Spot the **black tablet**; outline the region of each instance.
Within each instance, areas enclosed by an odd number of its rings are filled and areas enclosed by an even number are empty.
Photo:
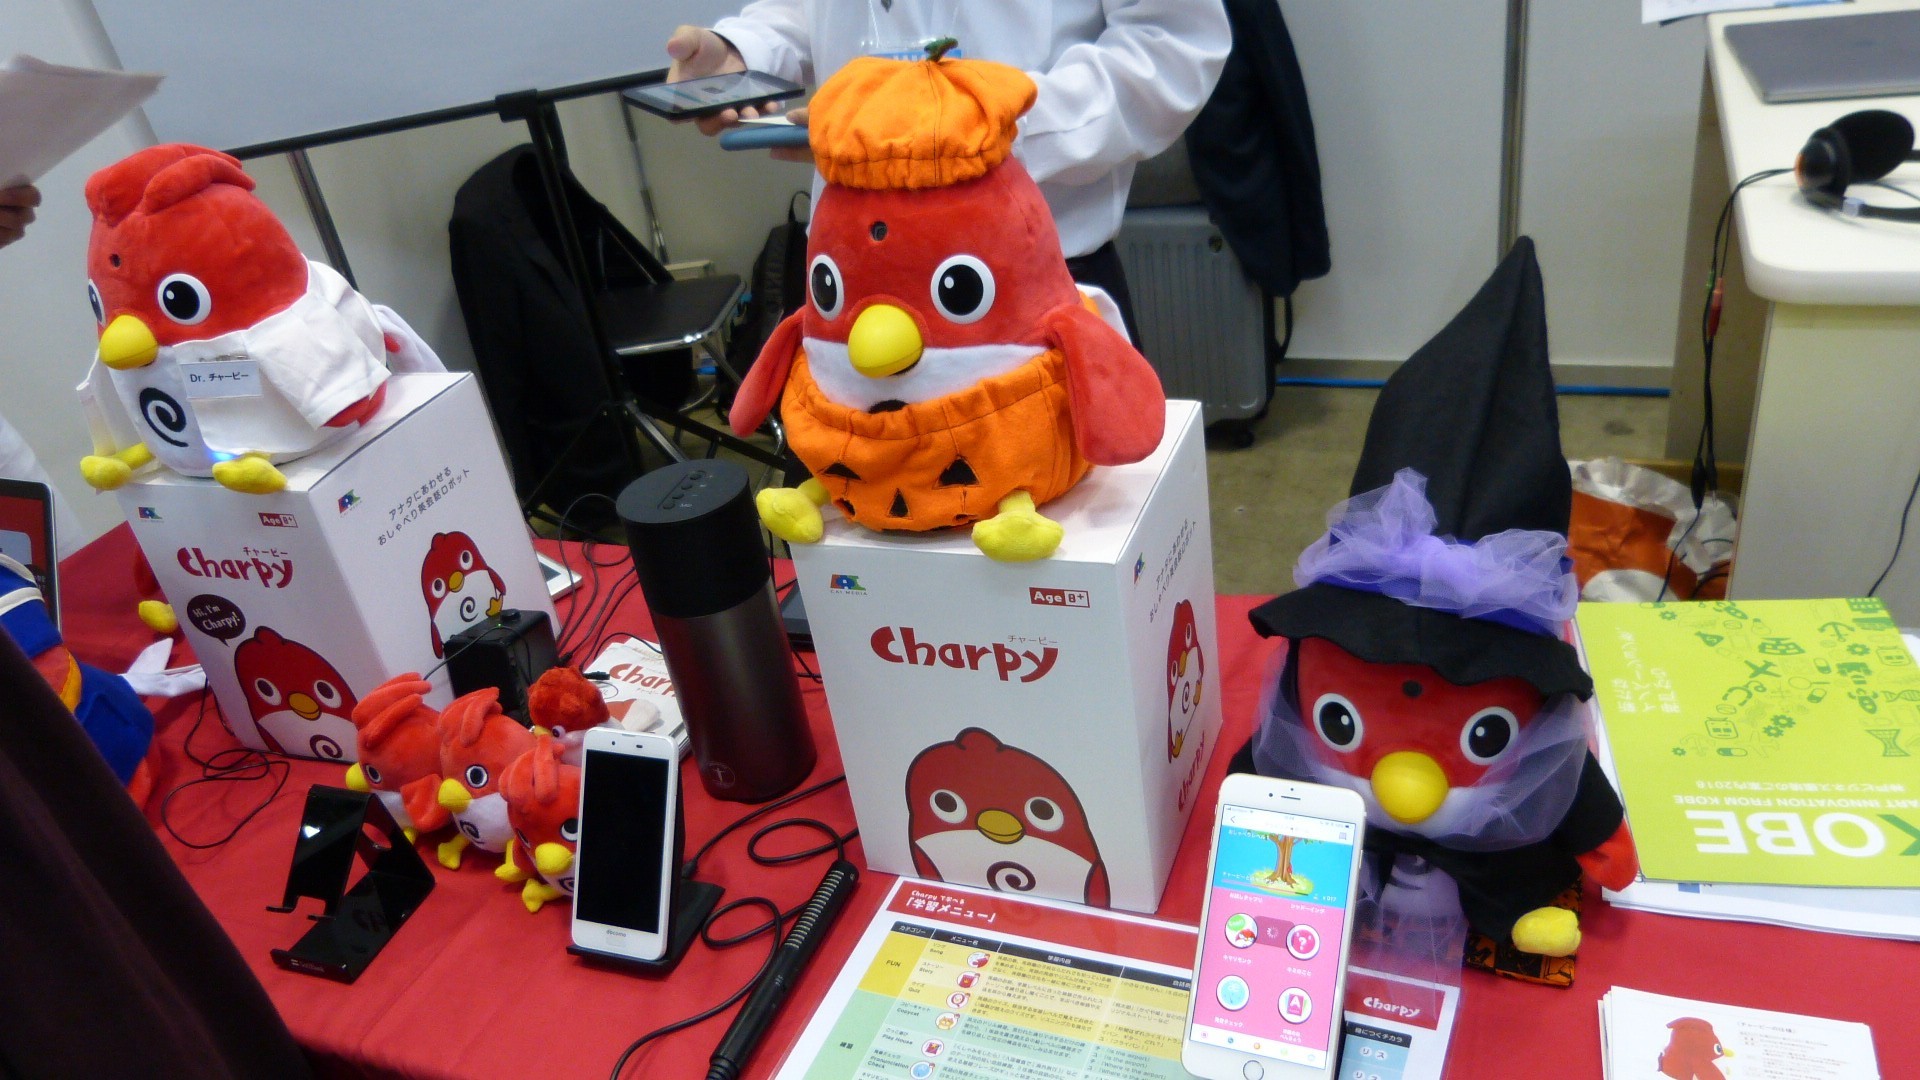
[[[668,83],[659,83],[627,89],[623,94],[626,100],[653,113],[672,119],[688,119],[712,114],[731,108],[762,105],[767,102],[795,97],[806,92],[801,86],[762,72],[746,71]]]
[[[45,599],[47,609],[57,626],[59,621],[56,585],[56,566],[57,562],[52,495],[47,485],[38,482],[0,478],[0,553],[30,568]]]

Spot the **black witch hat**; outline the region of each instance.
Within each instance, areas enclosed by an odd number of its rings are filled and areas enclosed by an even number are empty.
[[[1330,516],[1330,532],[1304,553],[1294,575],[1302,588],[1264,603],[1250,614],[1255,628],[1265,636],[1323,637],[1369,663],[1423,663],[1459,686],[1507,676],[1524,678],[1544,694],[1591,695],[1591,679],[1559,632],[1578,598],[1565,552],[1572,486],[1563,455],[1547,343],[1543,289],[1532,241],[1522,236],[1470,302],[1386,382],[1373,411],[1348,500]]]

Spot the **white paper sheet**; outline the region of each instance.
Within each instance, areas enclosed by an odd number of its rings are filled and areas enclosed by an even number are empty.
[[[101,134],[154,93],[163,76],[53,65],[26,55],[16,55],[0,68],[0,188],[38,181],[51,168]]]
[[[1726,11],[1783,7],[1845,2],[1849,0],[1642,0],[1642,24],[1663,23],[1690,17]]]

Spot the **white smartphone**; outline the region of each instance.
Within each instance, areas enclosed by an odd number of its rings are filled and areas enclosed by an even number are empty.
[[[673,739],[653,733],[602,727],[586,731],[582,765],[571,936],[575,946],[643,961],[659,960],[667,950],[677,858],[679,751]]]
[[[1195,1075],[1210,1080],[1328,1080],[1336,1075],[1342,1038],[1347,961],[1365,817],[1362,798],[1352,790],[1231,773],[1223,781],[1216,810],[1193,982],[1182,1048],[1182,1064]]]

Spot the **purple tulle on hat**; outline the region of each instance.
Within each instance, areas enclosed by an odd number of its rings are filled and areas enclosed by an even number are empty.
[[[1404,603],[1497,623],[1537,634],[1554,635],[1575,612],[1579,589],[1566,554],[1567,537],[1545,530],[1506,530],[1469,542],[1434,535],[1436,515],[1426,496],[1426,478],[1413,469],[1400,469],[1390,485],[1344,500],[1328,514],[1329,532],[1304,551],[1293,573],[1297,586],[1319,583],[1385,595]]]

